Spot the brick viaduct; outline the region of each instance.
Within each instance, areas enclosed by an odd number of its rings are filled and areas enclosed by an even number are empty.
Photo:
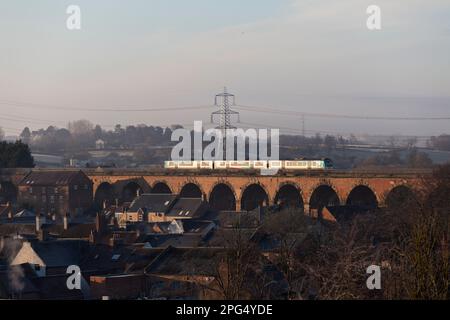
[[[339,171],[335,170],[319,172],[310,171],[298,172],[283,172],[273,176],[262,176],[255,172],[238,172],[172,171],[161,169],[153,169],[146,171],[141,171],[126,169],[82,169],[93,180],[94,200],[99,204],[105,201],[114,201],[118,198],[122,201],[130,201],[138,192],[153,193],[174,193],[189,197],[202,197],[210,202],[211,207],[223,210],[249,210],[261,204],[270,205],[284,203],[294,204],[306,211],[322,207],[326,205],[345,205],[385,206],[392,196],[408,193],[413,194],[430,171],[404,170],[366,171]],[[0,174],[0,178],[3,183],[8,182],[16,185],[26,172],[18,170],[8,172],[4,170]]]

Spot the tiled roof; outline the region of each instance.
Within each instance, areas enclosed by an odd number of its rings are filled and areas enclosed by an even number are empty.
[[[201,209],[203,204],[203,200],[199,198],[179,198],[167,214],[168,216],[177,217],[181,218],[198,216],[203,213],[200,209]]]
[[[78,265],[80,261],[81,253],[85,250],[87,246],[87,242],[75,240],[56,240],[58,241],[35,242],[30,243],[32,248],[36,253],[43,261],[47,267],[63,267],[71,265]]]
[[[168,247],[165,251],[158,256],[145,270],[146,274],[159,275],[195,275],[214,276],[216,272],[213,261],[226,251],[221,248],[180,248]]]
[[[57,185],[62,186],[67,185],[79,174],[85,175],[82,171],[70,171],[62,170],[60,171],[33,171],[28,174],[20,183],[20,185],[25,186],[29,186],[38,185],[36,186]]]
[[[138,197],[132,202],[128,211],[131,212],[135,212],[139,210],[139,209],[143,209],[147,211],[156,212],[165,212],[169,209],[173,202],[178,196],[171,194],[143,194]]]

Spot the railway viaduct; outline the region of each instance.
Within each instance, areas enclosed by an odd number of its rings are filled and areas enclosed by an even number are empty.
[[[262,204],[269,205],[278,204],[303,208],[306,212],[312,209],[317,209],[327,205],[357,205],[369,207],[386,206],[392,199],[412,196],[430,172],[425,170],[388,170],[341,171],[337,170],[321,171],[283,172],[272,176],[262,176],[257,172],[229,171],[225,172],[205,171],[185,171],[157,169],[146,170],[114,169],[83,169],[93,182],[94,188],[93,198],[99,206],[104,202],[123,201],[131,201],[137,193],[173,193],[180,194],[185,197],[201,197],[208,201],[211,207],[220,210],[251,210]],[[28,171],[24,169],[4,170],[0,173],[0,178],[4,191],[9,183],[10,188],[18,183]]]

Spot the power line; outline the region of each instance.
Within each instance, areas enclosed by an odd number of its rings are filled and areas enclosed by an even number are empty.
[[[450,120],[450,117],[401,117],[361,116],[347,115],[343,114],[321,113],[310,113],[279,109],[271,107],[267,107],[247,106],[239,105],[234,108],[245,111],[263,113],[275,114],[279,115],[298,116],[303,116],[323,118],[336,118],[343,119],[366,120],[382,120],[411,121],[441,121]]]
[[[270,125],[259,123],[255,123],[241,122],[240,125],[250,128],[256,128],[277,129],[283,130],[285,131],[295,133],[302,133],[305,131],[309,133],[329,134],[332,135],[346,135],[357,134],[362,135],[362,133],[346,132],[335,131],[317,130],[306,130],[295,128],[278,126]],[[433,136],[417,136],[413,136],[419,139],[428,139],[432,137]],[[388,136],[390,135],[385,135]]]
[[[26,102],[22,102],[7,100],[0,100],[0,105],[14,106],[20,108],[36,108],[54,110],[67,111],[71,111],[102,112],[166,112],[173,111],[194,110],[198,110],[210,108],[212,106],[196,106],[174,107],[165,107],[151,108],[139,106],[129,106],[107,107],[91,107],[87,108],[68,106],[60,106],[44,104],[39,104]]]

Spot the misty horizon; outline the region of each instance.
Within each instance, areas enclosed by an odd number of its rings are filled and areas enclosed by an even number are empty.
[[[0,4],[0,69],[0,126],[8,136],[17,136],[25,126],[35,130],[52,125],[63,129],[70,121],[85,119],[111,130],[117,123],[123,126],[142,124],[168,126],[173,124],[192,125],[195,120],[201,120],[206,124],[214,107],[214,96],[227,86],[234,95],[243,126],[285,128],[287,133],[302,133],[302,117],[282,114],[285,110],[306,113],[304,130],[308,136],[316,133],[431,136],[448,133],[449,120],[367,120],[319,116],[324,114],[364,117],[450,118],[450,92],[450,26],[449,22],[450,4],[443,0],[405,2],[381,0],[376,3],[383,9],[383,29],[374,33],[365,28],[367,1],[346,0],[331,4],[325,1],[273,0],[240,2],[233,0],[224,5],[217,1],[198,0],[188,5],[182,1],[135,1],[128,3],[117,1],[77,1],[82,13],[82,30],[69,32],[65,27],[67,1],[42,1],[38,4],[20,1]],[[280,110],[280,114],[262,112],[264,108]],[[169,110],[151,111],[131,111],[156,108]],[[239,109],[239,106],[252,106],[252,111]]]

